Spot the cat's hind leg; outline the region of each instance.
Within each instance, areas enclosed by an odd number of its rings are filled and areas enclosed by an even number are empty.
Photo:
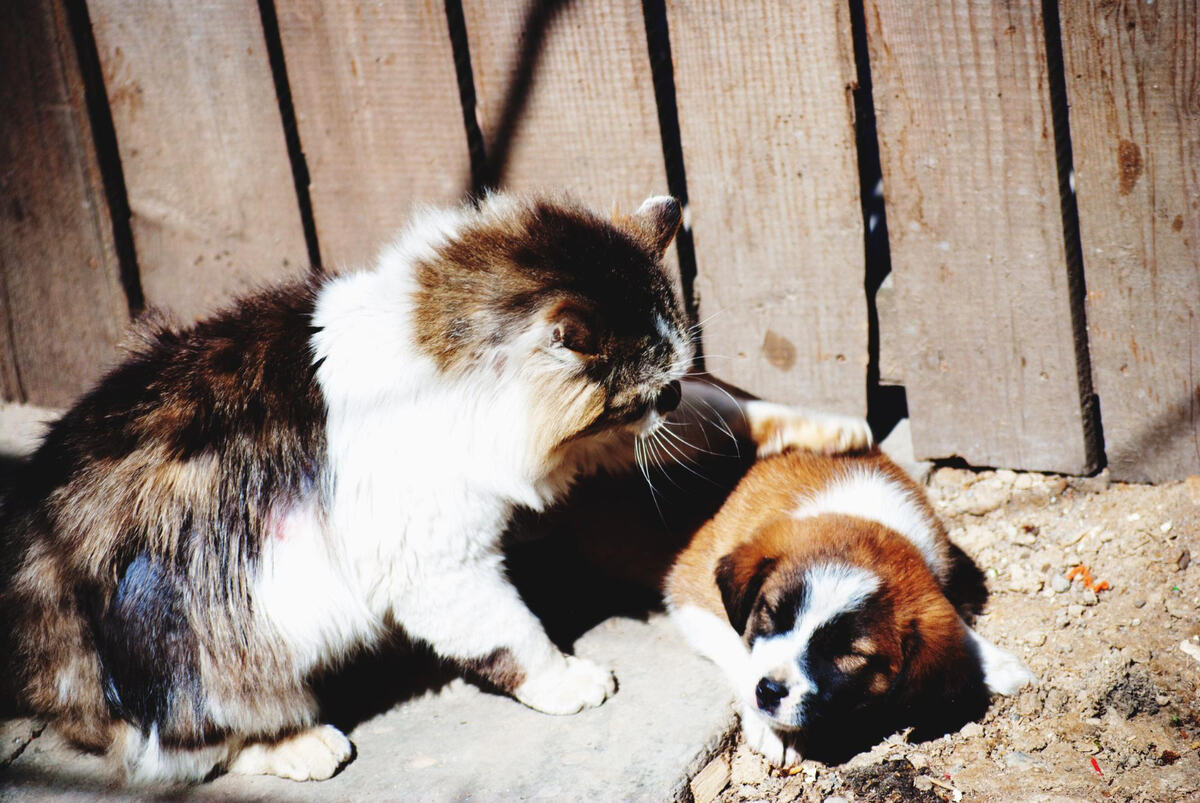
[[[135,786],[175,785],[201,782],[209,778],[225,765],[236,750],[236,742],[220,740],[207,744],[190,745],[163,743],[156,725],[145,732],[130,723],[122,722],[118,727],[109,753],[123,769],[125,780]]]
[[[353,746],[347,737],[332,725],[318,725],[270,742],[256,742],[245,745],[235,754],[227,769],[230,774],[249,775],[272,775],[298,781],[323,780],[332,777],[342,765],[349,761],[353,753]]]

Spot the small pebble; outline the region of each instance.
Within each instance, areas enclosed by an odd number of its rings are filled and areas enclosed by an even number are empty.
[[[1134,607],[1139,609],[1145,606],[1146,602],[1145,598],[1140,598],[1134,601]]]
[[[1088,606],[1093,606],[1097,604],[1098,600],[1097,593],[1091,589],[1085,589],[1082,596],[1083,605]]]
[[[1018,714],[1024,717],[1030,717],[1035,716],[1041,713],[1043,709],[1043,704],[1037,693],[1030,692],[1021,695],[1018,699],[1015,707]],[[1045,747],[1045,741],[1043,738],[1041,746]]]
[[[1038,630],[1034,630],[1027,633],[1024,640],[1029,644],[1036,647],[1041,646],[1046,643],[1047,637],[1043,631]]]
[[[907,759],[914,769],[919,771],[929,765],[929,759],[924,754],[918,753],[913,753],[907,756]]]
[[[974,738],[983,734],[983,726],[977,722],[969,722],[960,729],[959,734],[964,738]]]
[[[1200,646],[1193,642],[1185,640],[1180,645],[1180,649],[1186,654],[1200,662]]]
[[[1177,558],[1176,563],[1177,569],[1180,571],[1185,570],[1190,564],[1190,550],[1184,548]]]
[[[1191,617],[1194,612],[1194,607],[1186,601],[1176,596],[1170,596],[1165,601],[1165,607],[1167,611],[1172,617],[1184,619]]]
[[[924,792],[930,791],[933,786],[932,780],[927,776],[922,775],[917,777],[913,781],[913,785],[914,789]]]
[[[1035,765],[1035,760],[1028,753],[1021,751],[1012,751],[1005,756],[1005,764],[1010,770],[1022,771],[1030,769]]]
[[[1165,521],[1160,527],[1160,532],[1165,534],[1170,532],[1172,528],[1173,524],[1171,521]]]
[[[1071,583],[1061,574],[1056,573],[1051,579],[1051,588],[1056,593],[1064,593],[1070,589]]]
[[[1084,609],[1082,605],[1078,604],[1072,604],[1067,607],[1068,615],[1075,619],[1082,616]]]
[[[768,776],[768,768],[765,762],[758,754],[747,751],[739,751],[734,758],[730,770],[730,783],[734,785],[757,784]]]

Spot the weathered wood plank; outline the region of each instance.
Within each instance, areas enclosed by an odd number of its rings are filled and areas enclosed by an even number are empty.
[[[1079,2],[1060,2],[1077,194],[1087,289],[1087,313],[1094,383],[1099,396],[1109,467],[1114,478],[1136,481],[1163,481],[1200,473],[1200,7],[1197,3]]]
[[[864,256],[851,91],[856,80],[848,7],[845,3],[769,3],[733,5],[712,0],[667,0],[667,8],[697,264],[697,284],[708,369],[758,395],[861,415],[866,414],[867,308],[864,287]]]
[[[552,2],[498,3],[485,0],[465,0],[464,7],[481,127],[486,142],[489,173],[501,186],[518,190],[564,192],[599,208],[631,211],[648,196],[665,193],[667,185],[641,4],[632,0],[616,2]],[[527,85],[519,78],[528,74]]]
[[[129,315],[113,240],[112,224],[96,158],[79,66],[62,2],[23,1],[0,4],[0,181],[0,353],[0,390],[5,398],[58,407],[69,403],[115,358],[116,346]]]
[[[441,2],[366,3],[353,0],[298,0],[278,5],[279,24],[301,141],[311,178],[311,198],[323,265],[353,265],[369,259],[405,222],[415,204],[452,202],[470,189],[469,159],[445,9]]]
[[[903,324],[904,377],[917,457],[961,456],[973,464],[1079,473],[1091,470],[1071,315],[1040,4],[942,0],[918,5],[898,0],[867,0],[865,8],[898,310]]]
[[[308,266],[307,250],[257,4],[251,0],[176,0],[141,5],[117,0],[88,0],[89,7],[121,157],[143,290],[148,304],[167,309],[186,320],[219,306],[233,295],[288,275],[301,275]]]

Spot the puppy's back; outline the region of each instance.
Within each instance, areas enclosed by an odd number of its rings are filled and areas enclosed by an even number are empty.
[[[757,462],[733,491],[717,514],[698,531],[668,574],[664,589],[671,605],[694,604],[724,617],[722,601],[713,578],[718,561],[754,536],[774,519],[785,516],[794,518],[831,513],[856,516],[877,521],[903,534],[919,548],[940,582],[946,578],[948,543],[943,529],[921,489],[906,473],[878,450],[862,455],[827,456],[795,449]]]

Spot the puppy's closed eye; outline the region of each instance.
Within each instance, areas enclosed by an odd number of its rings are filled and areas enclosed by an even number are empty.
[[[867,665],[868,661],[866,656],[859,654],[849,654],[838,657],[833,661],[838,670],[846,674],[851,674],[859,671]]]

